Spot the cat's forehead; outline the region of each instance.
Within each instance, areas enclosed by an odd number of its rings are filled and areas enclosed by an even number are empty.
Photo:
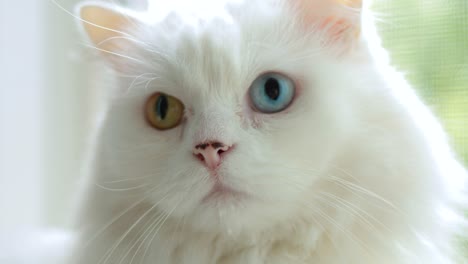
[[[246,2],[246,0],[200,0],[196,1],[190,0],[178,0],[166,1],[150,0],[148,3],[148,16],[144,19],[150,22],[155,22],[168,16],[168,15],[176,13],[180,18],[189,23],[192,23],[201,18],[206,19],[212,19],[216,17],[222,17],[228,20],[230,19],[229,6],[242,4]]]
[[[243,48],[242,37],[238,29],[237,25],[233,25],[224,24],[221,20],[217,23],[213,23],[201,28],[198,28],[197,32],[188,32],[182,33],[180,38],[174,48],[174,57],[178,61],[177,68],[180,78],[190,82],[191,85],[202,85],[208,89],[212,89],[216,87],[223,87],[237,82],[243,73],[240,68],[244,65],[241,52]]]
[[[249,53],[255,53],[252,47],[254,39],[250,37],[239,17],[231,16],[213,16],[208,19],[205,17],[189,22],[178,15],[168,16],[166,20],[154,27],[156,33],[151,41],[158,47],[158,52],[152,56],[164,56],[164,58],[154,58],[161,78],[168,78],[175,85],[174,89],[182,90],[182,92],[211,92],[215,91],[234,92],[236,87],[242,86],[252,78],[254,64],[250,60]]]
[[[144,87],[149,89],[139,90],[144,96],[156,92],[162,92],[179,98],[188,108],[199,109],[204,108],[211,103],[224,105],[230,108],[241,106],[248,96],[249,88],[259,76],[269,72],[280,73],[296,80],[303,79],[303,69],[310,68],[309,60],[317,54],[314,42],[309,42],[309,38],[304,38],[304,32],[295,29],[294,18],[284,6],[275,4],[273,0],[251,2],[247,5],[230,6],[228,10],[230,18],[218,17],[202,18],[192,23],[188,23],[176,15],[170,15],[162,22],[154,25],[151,29],[151,34],[144,34],[145,42],[151,43],[151,50],[145,50],[142,59],[151,67],[147,68],[137,68],[136,76],[149,72],[157,77],[148,84],[143,83]]]

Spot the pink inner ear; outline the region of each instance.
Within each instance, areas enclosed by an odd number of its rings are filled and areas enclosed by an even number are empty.
[[[300,15],[306,29],[318,29],[326,32],[332,42],[336,42],[343,38],[356,37],[360,34],[359,22],[358,24],[359,17],[358,10],[353,11],[353,8],[360,8],[362,4],[362,0],[300,0],[296,1],[292,1],[295,9]]]
[[[358,27],[346,19],[334,17],[335,16],[331,16],[325,19],[324,19],[319,28],[327,31],[332,41],[337,41],[341,38],[348,34],[352,34],[353,30],[354,31],[356,35],[351,35],[358,37],[356,36],[360,33]]]

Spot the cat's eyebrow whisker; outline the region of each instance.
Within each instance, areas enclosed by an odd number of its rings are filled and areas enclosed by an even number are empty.
[[[114,36],[103,40],[100,42],[96,43],[96,46],[101,46],[111,41],[116,40],[127,40],[133,42],[133,43],[141,45],[149,46],[151,45],[147,43],[132,37],[128,36]]]
[[[160,79],[159,77],[154,77],[156,78],[153,78],[147,81],[146,86],[145,84],[144,90],[147,91],[150,84],[155,80]]]
[[[147,75],[155,75],[152,73],[143,73],[138,76],[137,75],[127,89],[125,94],[126,94],[130,93],[132,89],[135,85],[137,81],[141,78],[142,78]],[[158,77],[154,77],[152,78],[148,78],[148,79],[143,81],[143,83],[147,82],[147,83],[152,81],[156,79],[158,79]]]
[[[155,47],[148,43],[130,36],[114,36],[106,39],[96,44],[97,47],[101,46],[111,41],[116,40],[126,40],[130,41],[135,44],[137,44],[144,50],[150,53],[155,54],[167,61],[170,61],[169,57],[167,54],[155,49]]]
[[[93,45],[87,44],[86,46],[92,49],[93,49],[106,53],[117,56],[123,58],[138,62],[145,66],[146,62],[140,60],[132,57],[115,52],[110,51],[105,49],[100,48]]]

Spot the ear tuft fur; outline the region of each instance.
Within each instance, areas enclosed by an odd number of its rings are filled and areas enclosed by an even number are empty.
[[[128,32],[130,28],[135,26],[138,22],[136,19],[130,16],[123,10],[121,10],[101,4],[93,3],[86,3],[77,7],[77,13],[81,20],[82,27],[89,39],[96,48],[104,53],[110,54],[115,53],[124,46],[129,44],[131,37]]]
[[[293,2],[294,7],[306,29],[318,29],[324,31],[327,38],[327,42],[348,46],[353,44],[353,42],[359,38],[361,30],[361,17],[363,5],[363,0],[300,0],[296,1],[288,0]]]

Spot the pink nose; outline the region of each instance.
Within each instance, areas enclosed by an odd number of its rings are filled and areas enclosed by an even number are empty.
[[[200,160],[204,162],[207,167],[211,169],[216,169],[214,168],[218,167],[221,162],[221,154],[227,151],[232,147],[219,142],[209,142],[205,143],[197,144],[193,150],[193,154],[199,158]]]

